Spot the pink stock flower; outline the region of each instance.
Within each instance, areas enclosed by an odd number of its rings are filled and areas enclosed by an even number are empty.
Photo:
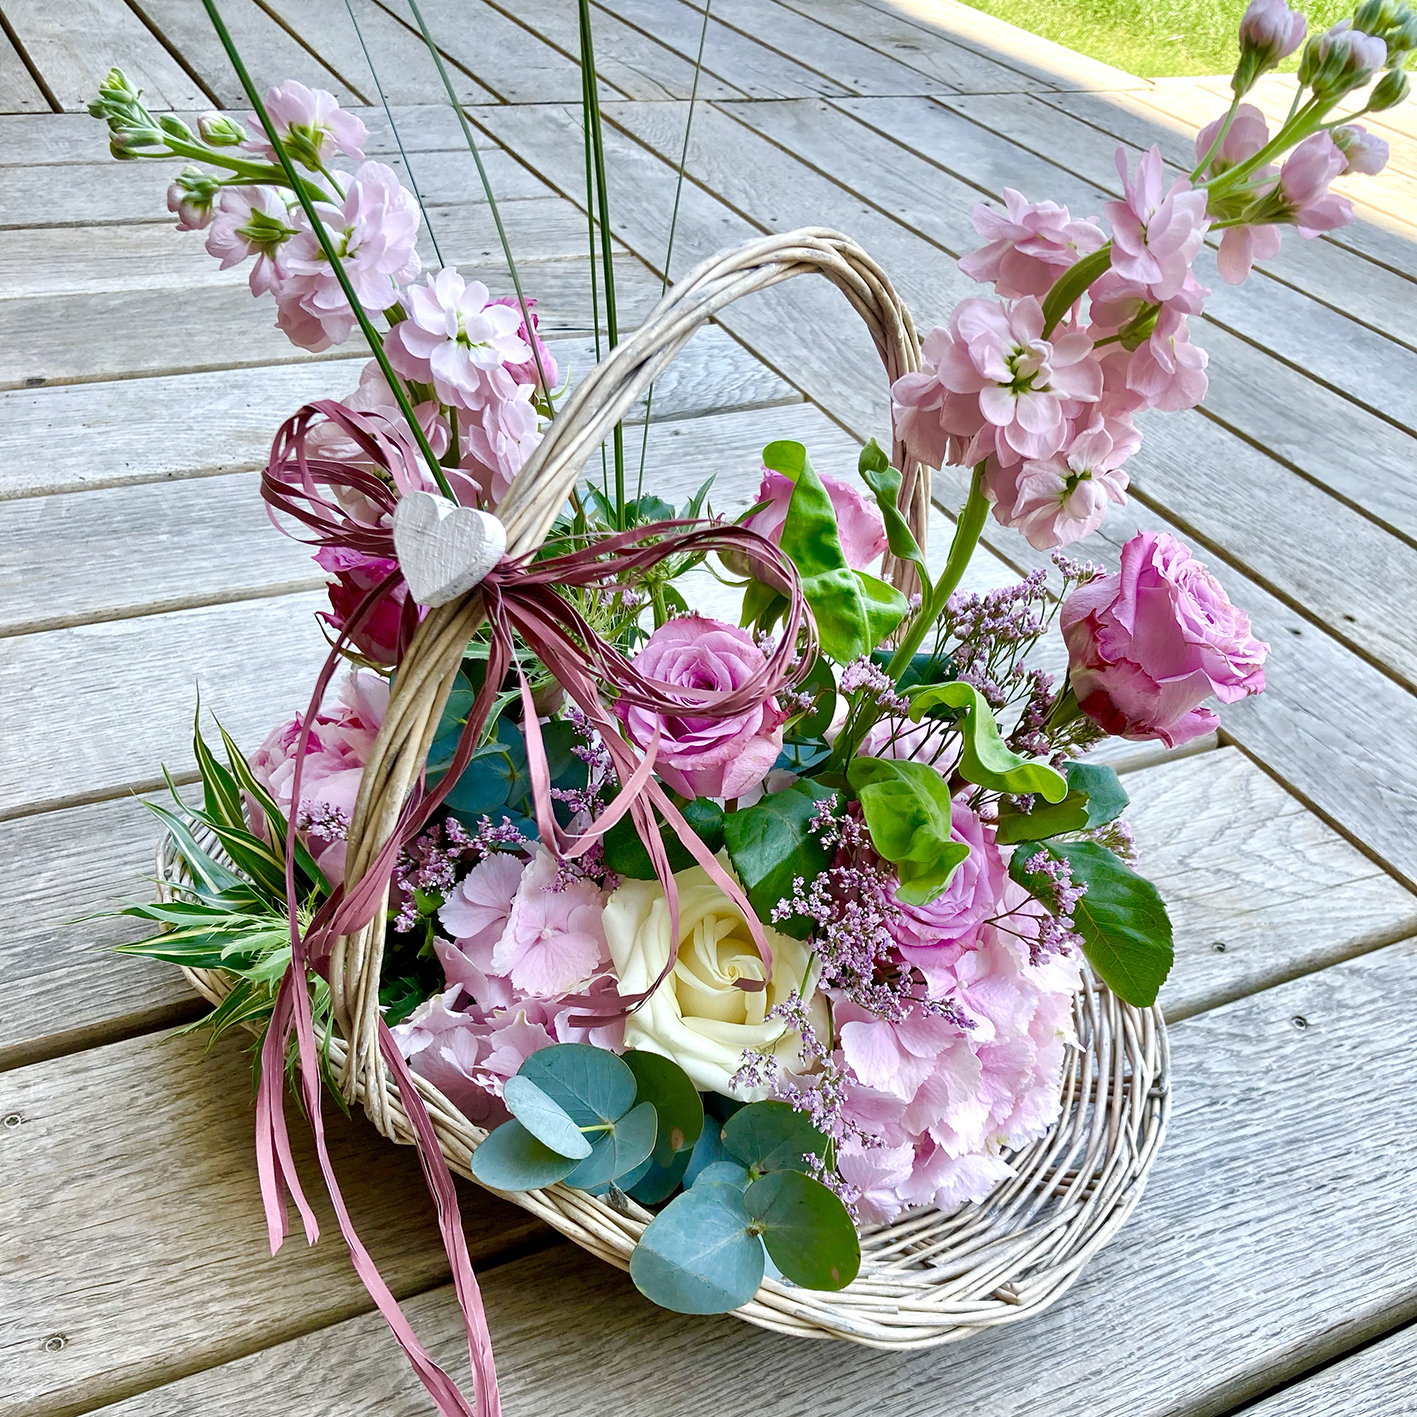
[[[922,369],[897,378],[891,389],[894,432],[905,444],[912,458],[935,469],[947,464],[966,465],[970,448],[984,424],[976,395],[955,394],[940,381],[939,361],[953,346],[954,336],[950,329],[936,326],[924,338],[921,345]]]
[[[1145,287],[1152,302],[1164,302],[1182,290],[1208,227],[1205,190],[1192,188],[1188,178],[1178,176],[1164,196],[1162,192],[1162,161],[1159,147],[1154,146],[1138,160],[1135,176],[1129,176],[1125,149],[1117,148],[1116,165],[1124,187],[1125,200],[1108,202],[1103,208],[1113,227],[1113,271]]]
[[[1301,236],[1310,238],[1345,225],[1352,219],[1353,210],[1350,200],[1327,191],[1329,182],[1345,170],[1348,159],[1327,132],[1316,132],[1300,142],[1284,163],[1279,177],[1279,187],[1286,209],[1286,216],[1297,228]]]
[[[1219,723],[1215,713],[1200,705],[1212,694],[1226,704],[1263,690],[1267,645],[1254,639],[1247,615],[1229,602],[1222,588],[1186,548],[1167,534],[1141,532],[1123,547],[1119,573],[1098,578],[1076,589],[1061,606],[1060,625],[1069,654],[1071,686],[1084,713],[1111,734],[1135,740],[1160,740],[1171,748],[1210,731]]]
[[[758,785],[771,770],[782,747],[785,716],[772,696],[735,716],[715,719],[688,713],[663,718],[621,700],[616,706],[630,739],[642,751],[647,749],[657,725],[662,734],[655,769],[666,784],[686,796],[736,798]],[[632,661],[639,673],[672,686],[725,693],[743,687],[766,670],[767,659],[745,630],[693,613],[672,619],[654,632]]]
[[[995,469],[991,463],[985,478],[985,490],[994,502],[994,516],[1001,524],[1021,530],[1031,545],[1040,550],[1071,544],[1098,530],[1104,520],[1108,503],[1125,504],[1128,478],[1120,465],[1140,447],[1141,436],[1124,413],[1107,420],[1097,416],[1087,428],[1075,433],[1066,448],[1047,460],[1028,460],[1012,469]]]
[[[1193,407],[1203,400],[1208,388],[1208,379],[1205,373],[1208,357],[1203,349],[1190,343],[1187,317],[1174,309],[1164,308],[1149,338],[1134,351],[1127,372],[1128,386],[1150,406],[1166,411],[1178,411]]]
[[[185,184],[180,180],[169,184],[166,201],[168,210],[177,216],[176,229],[182,232],[206,229],[214,215],[213,205],[216,194],[211,192],[205,184]]]
[[[363,769],[387,709],[389,690],[386,680],[369,670],[355,670],[339,685],[339,707],[322,710],[315,718],[307,743],[301,782],[301,811],[297,824],[309,851],[333,885],[344,879],[345,833],[353,813]],[[303,720],[298,717],[273,730],[248,760],[253,774],[268,791],[287,820],[290,816],[296,752]],[[264,819],[256,805],[250,803],[258,831],[265,835]]]
[[[1004,214],[985,204],[975,205],[971,215],[973,226],[988,244],[958,260],[959,268],[970,278],[983,283],[993,283],[998,294],[1006,298],[1046,295],[1061,273],[1086,254],[1100,249],[1107,240],[1102,230],[1092,222],[1072,219],[1067,207],[1048,202],[1032,205],[1016,189],[1003,188],[1006,210]]]
[[[334,631],[340,631],[354,614],[365,595],[398,567],[397,561],[370,555],[344,547],[322,547],[315,553],[314,560],[334,578],[328,588],[331,610],[321,616]],[[402,621],[407,594],[407,586],[400,580],[351,640],[353,647],[375,664],[391,666],[398,661]]]
[[[363,159],[362,144],[368,139],[368,130],[359,118],[341,109],[333,95],[325,90],[309,88],[295,80],[288,80],[266,92],[265,106],[276,136],[295,158],[310,167],[326,165],[340,154],[356,159]],[[246,119],[258,134],[239,144],[243,149],[260,154],[270,161],[278,161],[275,149],[257,119],[252,115]]]
[[[1224,139],[1212,155],[1206,170],[1209,175],[1216,175],[1250,158],[1263,149],[1270,140],[1267,123],[1261,111],[1252,104],[1241,103],[1237,108]],[[1225,115],[1221,115],[1201,129],[1196,138],[1195,147],[1197,163],[1205,158],[1225,124]]]
[[[1304,15],[1287,7],[1283,0],[1251,0],[1240,21],[1239,36],[1241,47],[1255,52],[1267,66],[1275,64],[1296,50],[1307,32],[1307,21]]]
[[[1343,125],[1333,131],[1332,137],[1345,158],[1346,164],[1339,176],[1354,173],[1376,176],[1387,164],[1390,154],[1389,142],[1374,134],[1370,134],[1362,125]]]
[[[478,489],[484,504],[494,506],[504,498],[516,475],[540,443],[542,436],[535,407],[531,401],[532,386],[520,385],[508,399],[491,399],[477,414],[470,414],[460,421],[462,460],[460,465]]]
[[[506,371],[516,384],[536,386],[539,382],[536,358],[531,355],[532,338],[548,385],[547,392],[556,390],[560,381],[557,362],[549,347],[538,335],[539,318],[535,312],[536,299],[528,297],[525,303],[531,313],[532,337],[528,337],[525,321],[520,321],[515,336],[528,346],[528,358],[521,364],[507,364]],[[520,314],[520,304],[515,296],[498,296],[489,301],[490,305],[506,306]]]
[[[1315,75],[1314,88],[1326,87],[1320,81],[1333,62],[1338,65],[1343,88],[1359,86],[1373,72],[1383,67],[1388,57],[1387,44],[1383,38],[1354,29],[1352,17],[1345,17],[1334,24],[1318,39],[1319,73]]]
[[[1071,328],[1055,332],[1051,340],[1042,338],[1045,321],[1039,300],[1030,296],[1005,305],[977,297],[961,301],[951,316],[949,344],[939,352],[938,379],[951,393],[976,396],[984,425],[965,454],[971,464],[991,452],[1004,467],[1025,458],[1047,458],[1060,449],[1068,438],[1069,416],[1075,416],[1082,404],[1096,402],[1102,392],[1102,372],[1087,334]]]
[[[818,474],[830,498],[836,518],[838,534],[847,563],[853,569],[864,570],[879,558],[886,548],[886,537],[883,519],[874,501],[857,487],[827,474]],[[747,528],[779,544],[795,484],[783,474],[764,467],[754,504],[768,502],[768,506],[744,523]]]
[[[1232,285],[1241,284],[1250,274],[1255,261],[1275,259],[1281,250],[1281,229],[1278,224],[1248,224],[1226,229],[1221,238],[1217,258],[1217,268],[1223,280]]]
[[[415,248],[421,214],[415,197],[400,186],[393,171],[380,163],[365,162],[357,169],[340,204],[318,202],[316,212],[327,231],[360,305],[369,312],[380,313],[396,302],[399,285],[416,277],[421,265]],[[317,352],[345,341],[353,328],[356,318],[307,218],[302,210],[290,214],[299,231],[284,248],[283,259],[286,275],[276,289],[278,325],[297,346]]]
[[[466,282],[454,268],[446,267],[403,292],[407,318],[395,324],[384,341],[391,365],[407,378],[432,384],[441,402],[467,410],[480,410],[490,401],[514,398],[516,386],[505,366],[529,360],[531,349],[517,334],[521,322],[517,310],[490,301],[487,287],[481,281]]]
[[[254,254],[257,259],[248,278],[252,294],[258,296],[277,289],[285,274],[280,250],[293,234],[285,201],[276,189],[265,186],[224,188],[219,194],[206,241],[206,251],[220,260],[220,268],[224,270],[239,264]]]
[[[601,892],[585,879],[558,880],[559,865],[554,855],[543,846],[522,875],[503,931],[490,956],[491,972],[508,980],[522,995],[542,999],[561,998],[585,989],[597,973],[610,964],[601,920],[603,904]]]

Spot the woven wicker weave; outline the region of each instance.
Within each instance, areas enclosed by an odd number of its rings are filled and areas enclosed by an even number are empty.
[[[947,1214],[925,1208],[863,1234],[861,1275],[845,1291],[824,1294],[768,1279],[737,1315],[762,1327],[801,1336],[842,1338],[889,1350],[931,1346],[1025,1317],[1053,1302],[1127,1218],[1139,1199],[1169,1115],[1167,1040],[1159,1009],[1139,1010],[1123,1003],[1085,973],[1075,1009],[1079,1043],[1064,1066],[1060,1120],[1050,1133],[1012,1159],[1016,1172],[984,1201]],[[806,229],[749,242],[711,258],[667,293],[644,324],[591,371],[565,404],[499,509],[513,557],[538,548],[588,458],[696,330],[732,301],[800,274],[822,273],[840,289],[867,324],[890,380],[919,367],[918,343],[910,316],[880,269],[853,241],[827,230]],[[401,665],[385,720],[366,765],[349,835],[345,878],[354,883],[384,845],[420,772],[468,640],[483,615],[479,595],[476,591],[428,613]],[[384,910],[370,927],[338,942],[329,978],[339,1034],[330,1041],[331,1064],[383,1134],[406,1145],[413,1141],[406,1114],[378,1053],[375,1035]],[[632,1201],[612,1204],[560,1185],[508,1197],[602,1259],[625,1269],[651,1214]],[[430,1085],[417,1080],[450,1167],[466,1177],[470,1153],[485,1136]],[[905,474],[901,508],[923,542],[929,503],[928,474],[893,451]],[[216,971],[188,971],[196,989],[214,1002],[226,994],[232,979]],[[176,884],[181,868],[170,840],[159,855],[159,876]],[[908,585],[909,565],[893,567],[896,583]]]

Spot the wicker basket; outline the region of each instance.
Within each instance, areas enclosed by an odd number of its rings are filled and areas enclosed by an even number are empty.
[[[768,1278],[737,1314],[751,1323],[787,1334],[845,1339],[888,1350],[927,1347],[1029,1316],[1058,1298],[1134,1209],[1163,1136],[1169,1110],[1167,1037],[1159,1009],[1139,1010],[1120,1001],[1085,972],[1075,1009],[1078,1041],[1063,1069],[1061,1118],[1051,1132],[1011,1159],[1016,1172],[984,1201],[946,1213],[924,1208],[863,1234],[861,1274],[845,1291],[824,1294]],[[807,229],[750,242],[712,257],[667,293],[643,325],[594,368],[567,401],[499,508],[512,557],[539,547],[585,463],[632,404],[701,326],[738,298],[801,274],[822,273],[840,289],[866,323],[890,380],[919,367],[919,349],[911,318],[882,271],[853,241],[831,231]],[[426,615],[400,668],[383,725],[367,763],[349,834],[346,879],[357,881],[394,830],[401,806],[416,782],[468,641],[482,616],[476,590]],[[383,932],[377,923],[338,941],[329,979],[339,1031],[328,1043],[332,1066],[384,1136],[408,1145],[414,1141],[402,1103],[380,1057],[375,1036]],[[507,1197],[605,1261],[624,1269],[652,1213],[625,1198],[618,1205],[560,1185]],[[467,1177],[469,1155],[486,1135],[420,1077],[419,1086],[450,1168]],[[928,471],[907,464],[898,444],[893,455],[904,472],[901,507],[923,543],[929,504]],[[216,971],[186,971],[198,991],[215,1003],[231,988],[231,977]],[[160,879],[177,884],[179,860],[169,840],[158,857]],[[896,582],[906,584],[910,566],[896,566]]]

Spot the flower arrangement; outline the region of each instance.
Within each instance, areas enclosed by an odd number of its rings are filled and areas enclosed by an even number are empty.
[[[1267,650],[1213,577],[1170,535],[1141,532],[1111,574],[1065,554],[1125,498],[1139,410],[1192,408],[1206,393],[1206,358],[1187,328],[1208,295],[1191,269],[1208,233],[1220,232],[1219,273],[1233,283],[1276,252],[1285,226],[1309,238],[1352,217],[1332,178],[1381,168],[1386,146],[1351,120],[1404,98],[1417,16],[1392,0],[1373,0],[1304,48],[1292,115],[1274,136],[1244,94],[1304,39],[1304,19],[1277,0],[1253,0],[1243,19],[1233,104],[1198,136],[1195,171],[1166,183],[1157,149],[1119,167],[1125,194],[1094,221],[1007,190],[1005,209],[975,208],[982,246],[959,264],[989,292],[961,302],[893,387],[894,457],[868,442],[853,477],[816,471],[801,443],[768,444],[756,503],[732,522],[710,510],[708,485],[681,508],[625,492],[623,474],[575,489],[538,551],[503,558],[481,583],[486,621],[466,635],[391,845],[372,863],[350,847],[411,648],[435,621],[410,592],[399,508],[430,498],[436,515],[506,510],[566,394],[529,299],[419,262],[420,204],[387,165],[364,159],[365,126],[327,94],[290,81],[257,95],[250,120],[154,118],[117,70],[94,102],[119,158],[185,159],[167,205],[224,268],[242,267],[293,344],[322,351],[362,333],[374,356],[347,399],[307,406],[281,427],[262,485],[274,522],[310,542],[329,579],[329,658],[311,703],[248,754],[226,737],[224,763],[196,733],[201,805],[159,808],[185,877],[160,903],[128,908],[158,929],[126,950],[229,976],[225,998],[200,1026],[261,1031],[263,1179],[273,1216],[287,1185],[278,1102],[286,1061],[299,1062],[312,1115],[341,1017],[328,983],[336,941],[372,929],[382,950],[376,1025],[387,1062],[486,1132],[467,1169],[499,1192],[570,1187],[649,1214],[629,1268],[653,1301],[686,1312],[726,1312],[751,1300],[765,1275],[812,1290],[841,1290],[858,1274],[861,1231],[923,1206],[946,1210],[986,1198],[1055,1121],[1084,966],[1128,1004],[1151,1006],[1172,962],[1170,926],[1157,890],[1138,873],[1120,779],[1086,754],[1109,735],[1178,746],[1217,726],[1211,707],[1262,691]],[[989,515],[1052,554],[1056,573],[980,595],[959,588]],[[920,468],[973,469],[945,566],[932,575],[922,547]],[[698,613],[684,594],[686,574],[706,565],[740,597],[737,624]],[[1061,683],[1037,666],[1036,646],[1059,633],[1070,665]],[[442,1411],[465,1411],[434,1376],[409,1347]],[[400,1084],[415,1129],[427,1122],[415,1087]],[[1330,117],[1341,100],[1367,87],[1359,113]],[[475,1345],[480,1388],[496,1381]]]

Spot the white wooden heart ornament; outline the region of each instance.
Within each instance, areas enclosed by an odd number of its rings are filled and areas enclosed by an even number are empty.
[[[393,537],[398,560],[411,595],[418,604],[434,607],[448,603],[480,583],[503,556],[506,546],[506,530],[495,515],[472,507],[462,507],[441,496],[425,491],[415,491],[400,498],[393,517]]]

